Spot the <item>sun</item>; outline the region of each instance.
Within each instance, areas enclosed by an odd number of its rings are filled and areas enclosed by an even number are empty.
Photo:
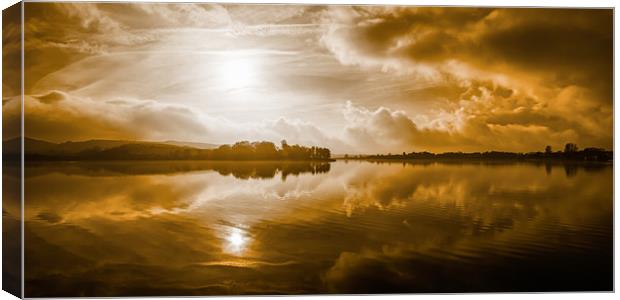
[[[225,89],[230,90],[250,88],[258,83],[258,73],[257,62],[252,56],[231,54],[232,55],[225,55],[219,63],[217,75],[219,78],[220,86]]]
[[[244,239],[241,233],[239,232],[232,232],[228,237],[227,239],[231,246],[236,247],[241,247],[244,243]]]

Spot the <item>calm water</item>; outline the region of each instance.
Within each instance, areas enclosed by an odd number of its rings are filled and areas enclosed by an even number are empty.
[[[612,290],[612,167],[517,164],[428,163],[422,164],[351,162],[338,161],[330,164],[216,163],[169,162],[133,163],[55,163],[31,165],[26,170],[25,246],[26,296],[92,296],[339,293]]]

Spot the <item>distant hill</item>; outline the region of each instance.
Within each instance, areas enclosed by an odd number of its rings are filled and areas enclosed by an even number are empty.
[[[205,143],[195,142],[191,142],[175,141],[171,140],[169,141],[165,141],[160,143],[171,145],[189,147],[201,149],[214,149],[219,147],[221,145],[215,144]]]
[[[113,140],[90,140],[86,141],[55,143],[29,138],[24,138],[24,149],[26,157],[35,158],[78,158],[93,157],[91,158],[114,156],[113,157],[150,155],[160,157],[164,157],[176,151],[182,150],[201,149],[196,147],[182,146],[183,142],[169,141],[171,142],[155,142],[135,141]],[[20,148],[20,138],[3,141],[3,155],[15,155],[19,154]],[[195,143],[202,147],[212,147],[216,145]]]
[[[174,147],[186,147],[200,149],[214,149],[219,146],[214,144],[190,142],[172,141],[155,142],[143,141],[109,140],[100,139],[75,142],[71,141],[60,143],[54,143],[26,137],[24,140],[26,154],[38,154],[42,155],[57,154],[69,155],[76,154],[87,151],[102,151],[127,145],[140,145],[136,147],[152,147],[155,145],[166,145]],[[4,154],[10,154],[19,153],[20,147],[20,138],[15,138],[3,142]]]
[[[44,153],[52,150],[57,144],[39,140],[29,138],[25,138],[24,142],[27,147],[25,147],[29,153]],[[21,142],[20,138],[14,138],[14,139],[3,141],[3,155],[10,154],[19,154],[21,150]]]

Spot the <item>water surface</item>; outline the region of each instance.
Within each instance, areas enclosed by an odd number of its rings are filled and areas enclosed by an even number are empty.
[[[338,161],[330,164],[246,162],[242,163],[204,162],[45,163],[29,165],[26,171],[25,210],[26,230],[25,234],[26,296],[86,296],[365,293],[612,290],[612,167],[597,165],[492,164],[476,163],[381,163]]]

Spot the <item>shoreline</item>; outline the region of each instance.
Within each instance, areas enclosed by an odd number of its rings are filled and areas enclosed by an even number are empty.
[[[527,162],[531,163],[558,164],[564,164],[571,163],[569,164],[613,165],[613,160],[606,161],[590,160],[551,159],[547,159],[541,158],[542,159],[530,158],[515,159],[505,158],[408,158],[404,159],[398,158],[334,158],[338,161],[355,161],[378,162],[382,163],[387,162],[399,163],[406,162],[414,162],[418,163],[429,162],[467,162],[476,163],[495,162],[500,163],[511,162]]]

